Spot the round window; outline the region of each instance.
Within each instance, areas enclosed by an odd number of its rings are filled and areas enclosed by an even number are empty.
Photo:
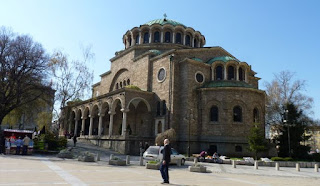
[[[164,68],[161,68],[158,73],[158,81],[160,81],[160,82],[164,81],[166,76],[166,72]]]
[[[204,82],[204,78],[203,74],[198,72],[197,74],[196,72],[196,80],[199,84],[200,83]]]

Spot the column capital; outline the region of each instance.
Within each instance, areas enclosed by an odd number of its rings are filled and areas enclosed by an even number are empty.
[[[109,111],[108,114],[111,115],[115,115],[117,113],[113,111]]]
[[[106,115],[103,113],[98,113],[98,116],[103,117]]]
[[[130,111],[129,109],[121,109],[120,111],[124,113],[126,113]]]

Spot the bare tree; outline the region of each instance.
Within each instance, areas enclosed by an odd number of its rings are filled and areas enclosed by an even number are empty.
[[[56,120],[58,116],[59,118],[60,109],[67,106],[67,102],[81,99],[88,95],[89,91],[90,93],[93,77],[93,71],[92,73],[86,64],[92,59],[94,55],[91,51],[90,47],[86,47],[88,48],[83,49],[83,60],[69,60],[67,55],[60,51],[56,51],[52,56],[50,60],[50,66],[52,74],[53,80],[53,84],[56,91],[55,98],[55,102],[56,108],[55,107]]]
[[[0,125],[1,125],[3,118],[14,109],[32,102],[51,90],[49,83],[46,81],[49,59],[42,46],[38,43],[33,41],[32,37],[25,35],[18,35],[9,30],[4,27],[0,27],[0,80],[1,78],[0,87]]]
[[[292,103],[296,106],[298,110],[302,110],[306,114],[313,113],[311,112],[313,102],[313,98],[307,96],[302,93],[305,91],[306,82],[303,80],[294,80],[295,73],[288,71],[282,71],[278,74],[275,74],[274,80],[270,83],[265,83],[267,97],[266,110],[266,120],[268,124],[277,124],[282,123],[283,116],[285,105],[288,103]]]

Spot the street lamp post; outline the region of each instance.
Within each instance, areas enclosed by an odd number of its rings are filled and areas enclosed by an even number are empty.
[[[190,109],[188,114],[187,112],[187,116],[188,117],[184,118],[188,120],[188,150],[187,148],[188,152],[188,157],[190,157],[190,150],[191,152],[190,147],[191,149],[190,144],[191,128],[191,123],[193,119],[194,121],[193,110],[191,109]]]
[[[284,122],[286,127],[287,125],[288,133],[288,143],[289,157],[291,157],[291,151],[290,136],[290,130],[288,122],[287,124],[288,112],[289,112],[286,108],[285,112],[285,116],[283,117],[285,117]]]

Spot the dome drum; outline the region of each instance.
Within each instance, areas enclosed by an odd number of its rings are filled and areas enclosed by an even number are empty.
[[[199,48],[205,46],[205,38],[199,31],[195,31],[192,27],[186,27],[186,26],[178,22],[168,19],[158,19],[149,22],[139,27],[135,27],[128,31],[126,33],[123,37],[123,42],[125,45],[125,49],[135,45],[147,44],[152,43],[167,43],[178,44],[187,46],[195,48]]]

